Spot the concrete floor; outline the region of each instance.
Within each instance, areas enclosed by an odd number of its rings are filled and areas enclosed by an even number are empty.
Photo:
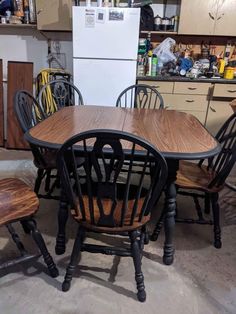
[[[61,292],[61,285],[70,254],[76,229],[76,223],[70,219],[68,226],[68,240],[66,254],[57,257],[54,252],[55,238],[57,226],[57,214],[58,202],[41,200],[40,207],[36,219],[45,239],[49,250],[53,256],[59,268],[60,276],[55,279],[48,276],[46,268],[41,257],[30,262],[12,267],[0,273],[0,314],[19,314],[44,313],[57,314],[127,313],[190,314],[211,314],[236,313],[236,193],[226,189],[221,194],[220,202],[222,214],[222,234],[223,246],[219,251],[212,246],[213,235],[211,226],[177,224],[175,235],[175,260],[172,266],[164,266],[162,262],[163,231],[157,242],[151,242],[145,247],[142,267],[145,278],[147,301],[142,304],[136,300],[136,291],[132,259],[128,257],[117,257],[83,252],[70,291],[66,293]],[[30,153],[0,150],[0,177],[10,177],[15,176],[24,179],[28,184],[33,185],[36,171],[32,163]],[[17,252],[5,228],[0,228],[0,240],[1,260],[16,256]],[[178,196],[178,208],[190,214],[193,204],[191,200]],[[21,227],[16,226],[25,245],[31,252],[35,252],[35,247],[30,237],[22,232]],[[102,235],[98,236],[91,233],[88,240],[93,242],[113,243],[110,236]],[[148,228],[152,229],[155,216]],[[117,239],[116,242],[121,243],[125,239]]]

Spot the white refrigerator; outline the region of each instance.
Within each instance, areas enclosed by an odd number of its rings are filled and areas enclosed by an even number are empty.
[[[139,36],[140,8],[83,7],[73,6],[73,70],[74,84],[78,87],[81,92],[86,105],[92,105],[115,106],[116,100],[119,94],[127,87],[135,83],[136,78],[138,42]]]

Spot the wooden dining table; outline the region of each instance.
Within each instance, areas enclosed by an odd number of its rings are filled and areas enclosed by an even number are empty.
[[[99,129],[111,129],[128,132],[136,135],[152,143],[163,155],[166,159],[168,164],[168,177],[165,192],[165,197],[164,210],[165,216],[164,223],[165,237],[163,258],[163,262],[167,265],[172,264],[174,259],[174,247],[173,242],[175,221],[176,199],[176,193],[175,182],[180,160],[195,160],[212,157],[220,152],[220,145],[214,138],[193,115],[173,110],[157,109],[138,109],[96,106],[72,106],[63,108],[29,130],[25,135],[25,139],[32,144],[54,149],[59,149],[63,143],[71,137],[84,131]],[[62,192],[60,203],[58,218],[58,232],[56,242],[56,254],[62,254],[65,250],[65,227],[68,216],[66,198]]]

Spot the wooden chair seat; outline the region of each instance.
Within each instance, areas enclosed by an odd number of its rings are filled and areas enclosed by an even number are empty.
[[[223,186],[219,187],[213,186],[215,187],[211,188],[208,187],[210,183],[213,179],[215,175],[212,171],[207,169],[207,166],[203,165],[200,166],[196,163],[184,161],[181,161],[179,165],[179,169],[177,173],[176,185],[181,188],[188,189],[197,189],[206,192],[216,192],[220,191],[223,187]]]
[[[99,232],[114,233],[130,231],[135,230],[140,228],[147,223],[150,219],[150,214],[144,217],[140,223],[139,219],[139,215],[145,198],[140,198],[138,205],[136,215],[135,215],[133,224],[130,223],[131,219],[131,215],[133,210],[134,200],[129,200],[127,203],[127,211],[125,216],[124,223],[122,227],[120,225],[123,200],[118,200],[117,203],[113,218],[114,220],[114,225],[111,225],[111,227],[96,225],[98,223],[100,216],[99,208],[97,204],[97,200],[95,196],[93,199],[94,209],[94,215],[95,225],[91,221],[88,203],[89,201],[88,197],[84,196],[83,198],[85,206],[85,211],[86,221],[83,221],[80,208],[77,210],[71,209],[71,213],[75,220],[76,220],[82,225],[86,228],[95,231]],[[111,209],[112,201],[108,199],[103,201],[104,211],[105,215],[109,215]]]
[[[29,216],[33,214],[37,211],[39,205],[39,201],[36,195],[25,183],[20,180],[16,178],[9,178],[0,180],[0,226],[20,219]]]
[[[16,264],[27,260],[27,261],[36,256],[32,255],[29,255],[14,228],[11,224],[20,221],[24,227],[28,230],[35,242],[43,257],[49,272],[52,277],[58,277],[58,270],[51,256],[48,251],[43,238],[40,232],[37,228],[36,222],[33,218],[33,214],[38,210],[39,205],[39,201],[36,195],[27,185],[27,184],[16,178],[0,179],[0,226],[5,225],[11,235],[13,241],[16,245],[20,252],[20,256],[19,257],[0,264],[0,270]]]

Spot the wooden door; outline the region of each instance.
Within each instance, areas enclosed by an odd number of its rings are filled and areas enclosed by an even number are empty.
[[[45,30],[66,31],[72,31],[72,6],[74,1],[70,0],[36,0],[37,23],[37,28],[40,30]]]
[[[218,1],[217,0],[218,4],[217,18],[215,26],[215,35],[228,36],[236,36],[236,1],[234,0],[226,0],[224,1]]]
[[[0,146],[3,146],[4,144],[4,117],[3,100],[3,71],[2,60],[0,60]]]
[[[26,90],[31,93],[33,92],[33,63],[29,62],[20,62],[8,61],[8,75],[7,98],[7,136],[6,147],[11,148],[24,149],[29,147],[27,143],[23,137],[24,135],[18,122],[14,109],[14,96],[17,90]]]
[[[179,25],[178,33],[181,34],[205,35],[213,35],[215,26],[215,22],[217,13],[217,5],[216,5],[218,1],[214,0],[182,0],[181,5]]]

